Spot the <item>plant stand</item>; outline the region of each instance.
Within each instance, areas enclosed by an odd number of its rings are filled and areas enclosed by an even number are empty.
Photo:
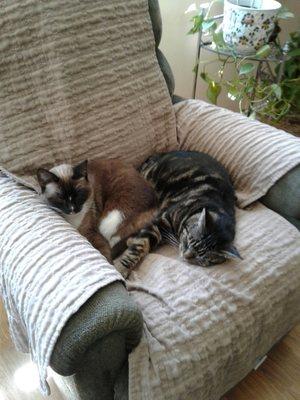
[[[279,56],[275,54],[270,54],[269,56],[262,58],[255,55],[244,56],[246,54],[240,54],[230,49],[214,48],[212,45],[212,40],[203,40],[203,32],[201,29],[198,33],[197,49],[196,56],[196,65],[194,69],[194,77],[192,97],[195,99],[199,73],[199,65],[201,61],[203,50],[216,54],[220,57],[230,57],[249,60],[257,62],[255,77],[255,88],[260,80],[267,79],[271,82],[278,84],[281,80],[286,59],[286,55]],[[256,99],[256,91],[254,90],[251,96],[251,102],[245,115],[250,116],[252,112],[263,108],[263,103]],[[221,23],[224,15],[215,15],[217,16],[210,17],[217,22]],[[276,73],[272,69],[272,63],[275,62],[280,65]]]

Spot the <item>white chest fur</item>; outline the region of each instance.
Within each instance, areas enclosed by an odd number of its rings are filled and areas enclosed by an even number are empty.
[[[111,245],[115,244],[115,243],[120,239],[114,236],[115,235],[124,219],[124,213],[119,210],[116,209],[111,211],[100,221],[99,228],[99,232],[108,240]]]

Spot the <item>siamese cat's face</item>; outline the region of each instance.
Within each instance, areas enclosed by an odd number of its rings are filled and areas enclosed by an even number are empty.
[[[66,164],[64,164],[54,167],[50,171],[40,167],[37,172],[37,176],[42,192],[43,197],[50,207],[65,214],[75,214],[80,212],[91,194],[91,187],[88,181],[87,168],[87,160],[73,167],[73,166]]]

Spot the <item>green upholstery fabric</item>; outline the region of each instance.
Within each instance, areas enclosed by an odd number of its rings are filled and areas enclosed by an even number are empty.
[[[172,104],[175,104],[180,102],[186,100],[186,99],[180,96],[174,94],[172,97]]]
[[[261,200],[266,206],[282,215],[286,215],[287,217],[291,217],[300,221],[300,165],[299,165],[281,178],[268,192]]]
[[[128,360],[126,360],[126,361],[117,377],[115,384],[115,395],[114,400],[127,400],[128,398]]]
[[[300,231],[300,219],[296,219],[296,218],[290,216],[283,213],[278,213],[292,224]]]
[[[149,8],[149,12],[153,29],[156,47],[158,47],[160,43],[162,35],[162,22],[159,4],[157,0],[148,0]]]
[[[56,344],[51,361],[51,367],[58,373],[62,375],[70,375],[81,370],[85,362],[83,362],[89,348],[102,339],[113,332],[121,332],[124,351],[129,352],[138,344],[141,337],[142,329],[142,316],[137,306],[130,297],[123,284],[118,281],[100,290],[85,303],[77,313],[72,316],[63,330]],[[109,369],[109,363],[114,362],[110,356],[107,361]]]
[[[156,55],[161,69],[165,79],[171,98],[174,92],[175,86],[175,82],[173,74],[169,64],[167,60],[161,51],[157,47],[156,51]]]
[[[161,39],[162,31],[162,23],[159,5],[158,0],[148,0],[149,9],[149,13],[152,24],[155,41],[156,49],[156,56],[166,82],[171,98],[174,92],[175,86],[175,82],[173,74],[170,66],[167,60],[161,51],[158,47],[160,43]]]
[[[124,370],[126,375],[127,353],[125,345],[125,337],[124,332],[113,332],[99,341],[93,344],[87,351],[82,360],[82,366],[79,371],[75,374],[75,381],[79,395],[84,400],[96,400],[100,398],[103,400],[109,400],[114,398],[115,386],[115,381],[120,382],[119,374],[123,379],[120,387],[120,383],[116,384],[119,393],[116,397],[124,396],[128,397],[128,381],[127,376],[121,373],[123,366],[125,366]]]

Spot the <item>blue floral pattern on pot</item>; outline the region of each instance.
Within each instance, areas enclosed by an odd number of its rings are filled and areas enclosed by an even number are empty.
[[[280,3],[274,0],[264,0],[263,5],[266,9],[251,8],[251,0],[249,0],[249,6],[241,6],[237,5],[235,0],[224,0],[224,12],[223,29],[224,41],[238,53],[247,54],[253,54],[261,47],[268,42],[270,36],[274,29],[277,14],[281,6]]]

